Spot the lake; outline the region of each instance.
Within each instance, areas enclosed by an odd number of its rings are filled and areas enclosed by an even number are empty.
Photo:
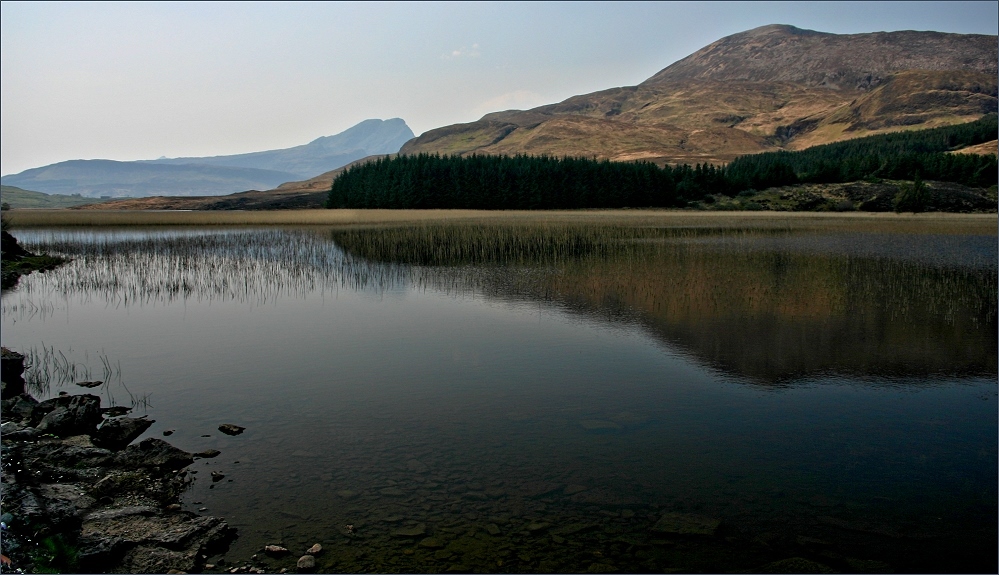
[[[2,298],[3,345],[29,355],[27,378],[40,400],[63,391],[80,392],[74,381],[104,379],[95,394],[157,420],[147,433],[192,452],[218,448],[220,457],[195,461],[198,478],[182,500],[186,509],[222,516],[240,532],[224,559],[242,563],[267,544],[280,543],[295,553],[289,561],[257,556],[261,566],[280,568],[319,541],[319,570],[355,572],[480,572],[801,571],[819,566],[850,572],[995,572],[997,568],[997,241],[995,220],[797,222],[776,217],[737,225],[702,219],[689,225],[477,222],[398,225],[275,227],[37,228],[14,231],[25,247],[75,258],[60,270],[27,276]],[[233,438],[218,432],[221,422],[247,427]]]

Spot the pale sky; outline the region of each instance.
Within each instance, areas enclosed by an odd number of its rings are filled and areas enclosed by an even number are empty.
[[[64,160],[97,158],[123,160],[231,154],[290,147],[342,131],[365,119],[402,117],[416,134],[448,124],[473,121],[488,112],[553,103],[578,94],[639,83],[671,63],[724,36],[771,23],[835,33],[918,30],[996,35],[999,24],[999,2],[983,2],[569,3],[52,3],[3,1],[0,5],[0,173],[5,175]]]

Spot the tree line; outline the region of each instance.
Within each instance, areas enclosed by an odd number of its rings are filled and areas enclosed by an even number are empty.
[[[997,114],[990,114],[977,121],[961,125],[872,136],[815,147],[795,152],[770,152],[739,157],[726,166],[703,164],[659,167],[649,162],[622,163],[581,158],[518,155],[512,156],[446,156],[425,154],[389,157],[349,168],[334,180],[325,205],[329,208],[464,209],[557,209],[647,207],[681,207],[717,194],[732,196],[747,190],[802,183],[840,183],[875,178],[908,180],[921,179],[954,182],[973,187],[988,187],[997,183],[997,160],[995,155],[949,154],[947,150],[997,139]]]

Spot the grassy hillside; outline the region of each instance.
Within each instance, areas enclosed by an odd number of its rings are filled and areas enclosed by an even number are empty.
[[[718,40],[636,86],[612,88],[525,111],[512,110],[488,114],[478,121],[430,130],[405,144],[399,153],[584,156],[615,161],[647,160],[659,164],[726,163],[741,155],[780,150],[795,150],[874,134],[968,123],[997,109],[996,36],[908,32],[842,35],[821,33],[784,26],[766,26]]]
[[[12,186],[2,185],[0,189],[0,201],[15,209],[20,208],[66,208],[90,204],[97,204],[107,200],[83,197],[78,194],[71,195],[49,194],[27,190]]]

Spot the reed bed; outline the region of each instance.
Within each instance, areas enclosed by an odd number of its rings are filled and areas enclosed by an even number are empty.
[[[338,249],[328,242],[317,242],[312,234],[271,229],[252,229],[237,228],[217,230],[165,230],[161,232],[118,230],[95,234],[88,231],[63,230],[26,234],[24,245],[59,254],[74,260],[55,272],[32,278],[19,288],[29,300],[34,292],[53,290],[59,293],[97,295],[116,307],[191,299],[202,301],[222,300],[264,304],[284,295],[296,297],[315,291],[332,291],[339,288],[336,278],[350,276],[337,271],[343,260]],[[29,305],[21,304],[27,314],[34,312]]]
[[[8,211],[11,227],[18,228],[65,226],[103,227],[128,226],[363,226],[370,225],[439,222],[572,223],[608,225],[721,227],[744,226],[765,227],[770,226],[803,228],[822,227],[890,226],[906,233],[920,233],[928,229],[938,233],[972,232],[996,235],[997,214],[908,214],[856,212],[848,213],[786,212],[778,214],[765,212],[737,212],[657,210],[497,211],[471,210],[361,210],[337,209],[254,211],[125,211],[20,209]]]
[[[29,316],[54,312],[34,303],[36,294],[55,293],[103,298],[112,307],[166,303],[179,300],[247,302],[256,305],[345,289],[383,292],[413,288],[441,292],[457,298],[485,296],[506,301],[538,303],[619,322],[639,324],[697,356],[770,382],[827,369],[869,372],[862,362],[876,358],[891,373],[951,369],[967,372],[995,371],[997,261],[994,240],[978,236],[838,233],[836,226],[802,229],[789,225],[727,227],[604,225],[543,221],[531,223],[457,222],[280,229],[273,228],[111,229],[100,231],[73,229],[24,231],[25,246],[74,259],[61,269],[25,278],[15,297],[4,297],[2,313]]]

